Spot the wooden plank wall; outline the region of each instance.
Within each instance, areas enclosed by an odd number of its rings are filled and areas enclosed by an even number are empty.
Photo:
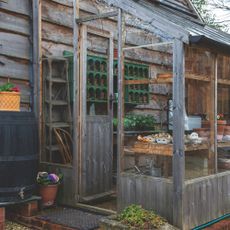
[[[88,140],[84,144],[85,152],[82,156],[81,162],[82,168],[81,182],[82,186],[81,192],[83,197],[86,196],[90,196],[102,193],[105,191],[112,191],[112,166],[113,162],[112,147],[110,137],[110,121],[108,116],[88,116],[86,120],[86,136],[85,140]]]
[[[184,224],[185,230],[191,229],[197,226],[208,222],[230,212],[230,172],[225,172],[209,176],[186,181],[185,184],[185,201],[183,205],[184,209]],[[141,204],[145,209],[154,210],[172,223],[173,211],[172,190],[173,186],[171,181],[163,178],[158,178],[128,173],[122,173],[121,178],[121,190],[119,204],[120,210],[131,204]]]
[[[42,0],[42,54],[45,55],[62,56],[64,50],[73,51],[72,41],[73,31],[73,25],[72,14],[73,16],[72,0]],[[125,54],[126,60],[142,62],[151,66],[151,77],[155,78],[157,73],[172,71],[172,49],[168,46],[165,47],[155,47],[151,50],[147,49],[137,49],[126,51]],[[167,114],[164,110],[162,115],[161,109],[167,105],[167,95],[171,93],[171,87],[164,85],[153,85],[149,88],[153,96],[155,95],[159,98],[156,100],[151,97],[152,102],[150,106],[137,108],[136,113],[149,113],[154,115],[159,124],[162,120],[165,124],[167,121]],[[140,29],[137,22],[134,27],[130,25],[131,21],[135,21],[135,19],[127,16],[127,30],[125,42],[127,46],[148,44],[160,42],[161,38],[154,36],[146,31],[147,30]],[[113,9],[98,1],[94,0],[85,0],[80,2],[80,16],[83,16],[105,12],[112,11]],[[106,19],[93,21],[86,23],[96,29],[101,29],[113,32],[115,40],[115,48],[117,45],[116,41],[117,39],[117,27],[116,18],[111,19]],[[94,36],[88,35],[88,50],[93,54],[105,54],[106,50],[104,43],[104,40]]]
[[[8,81],[8,79],[13,83],[20,87],[21,93],[21,110],[30,110],[30,99],[31,101],[30,93],[31,89],[30,84],[30,79],[32,76],[32,62],[30,62],[32,58],[32,26],[31,22],[32,14],[32,5],[31,1],[27,0],[10,0],[6,1],[0,2],[0,85]]]
[[[185,219],[184,218],[186,229],[190,229],[194,227],[210,221],[230,212],[230,173],[228,172],[213,175],[203,178],[199,178],[185,182],[185,201],[184,205]]]
[[[119,209],[121,210],[127,206],[131,204],[137,204],[142,205],[143,208],[156,211],[157,213],[165,218],[170,222],[172,222],[173,215],[173,198],[172,196],[173,186],[171,181],[167,179],[148,176],[140,175],[129,173],[122,173],[121,176],[119,200],[118,199],[119,205]]]

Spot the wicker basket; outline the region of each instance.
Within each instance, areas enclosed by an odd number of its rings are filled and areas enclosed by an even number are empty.
[[[20,111],[20,93],[18,92],[6,92],[2,91],[4,92],[0,92],[0,111]]]

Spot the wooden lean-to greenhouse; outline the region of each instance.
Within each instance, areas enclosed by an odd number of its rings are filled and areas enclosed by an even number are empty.
[[[94,0],[80,1],[43,0],[37,9],[41,40],[39,44],[42,73],[39,90],[41,101],[40,105],[41,169],[53,171],[61,171],[64,176],[61,192],[61,203],[76,206],[79,202],[86,203],[117,192],[118,211],[131,204],[141,204],[144,208],[153,210],[181,229],[189,229],[229,213],[230,209],[230,151],[230,35],[206,26],[189,0],[174,1],[142,0],[114,0],[98,1]]]

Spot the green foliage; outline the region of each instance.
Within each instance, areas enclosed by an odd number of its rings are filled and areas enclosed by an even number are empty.
[[[1,86],[0,87],[0,92],[7,91],[12,91],[12,88],[15,86],[11,83],[7,83]]]
[[[208,3],[208,1],[206,0],[192,0],[192,1],[196,8],[199,13],[206,24],[216,29],[223,30],[223,31],[227,30],[226,26],[224,25],[222,25],[216,22],[216,18],[215,20],[216,15],[210,12],[207,7]]]
[[[154,213],[155,212],[144,210],[146,209],[141,208],[141,206],[137,205],[130,205],[122,211],[122,212],[118,217],[117,219],[123,224],[126,225],[132,229],[137,229],[141,230],[158,228],[166,223],[166,220],[159,216]]]
[[[156,122],[155,118],[151,115],[141,115],[133,114],[129,114],[125,116],[124,121],[124,129],[127,130],[131,131],[132,130],[138,131],[139,130],[154,130],[154,126]],[[118,121],[117,118],[114,118],[113,121],[114,128],[118,127],[117,126]]]

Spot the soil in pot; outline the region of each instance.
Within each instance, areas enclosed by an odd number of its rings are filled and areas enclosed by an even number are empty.
[[[39,190],[40,195],[42,199],[42,206],[45,207],[49,207],[53,205],[56,198],[58,187],[57,183],[52,185],[40,185]]]

